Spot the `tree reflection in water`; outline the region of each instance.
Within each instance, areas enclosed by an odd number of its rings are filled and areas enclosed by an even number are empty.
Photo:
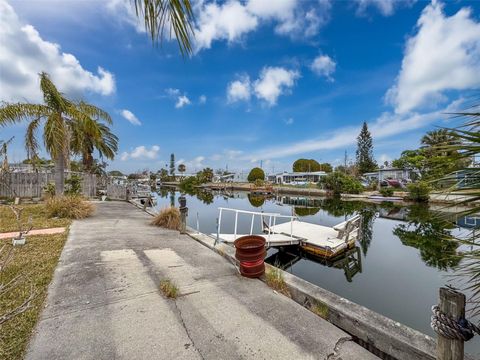
[[[419,249],[422,260],[429,266],[436,267],[441,270],[447,270],[458,265],[462,257],[456,252],[459,245],[457,241],[452,240],[451,230],[453,226],[452,224],[430,212],[427,206],[423,205],[414,205],[409,208],[407,216],[408,223],[397,225],[393,232],[401,241],[403,245],[410,246]]]
[[[265,200],[265,196],[257,195],[256,195],[249,193],[248,196],[247,196],[250,203],[253,207],[260,207],[264,205]]]

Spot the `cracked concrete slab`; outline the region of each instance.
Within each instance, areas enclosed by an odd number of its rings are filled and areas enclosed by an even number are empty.
[[[342,341],[349,335],[288,298],[274,292],[260,281],[242,278],[228,261],[191,238],[172,231],[149,226],[150,217],[130,204],[121,202],[97,203],[97,213],[91,218],[74,222],[50,287],[46,305],[28,349],[27,359],[226,359],[276,359],[283,358],[306,359],[326,359],[330,354],[332,359],[375,359],[376,357],[352,341]],[[167,277],[179,286],[180,296],[174,300],[166,299],[159,290],[159,281]]]

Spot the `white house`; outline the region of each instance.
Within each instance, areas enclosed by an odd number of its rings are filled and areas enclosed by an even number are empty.
[[[322,177],[327,175],[327,173],[323,171],[318,171],[316,172],[290,172],[292,173],[285,172],[277,174],[268,175],[268,181],[278,184],[306,183],[318,183]]]

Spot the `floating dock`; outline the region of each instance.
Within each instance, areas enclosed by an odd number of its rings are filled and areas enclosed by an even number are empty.
[[[271,247],[297,245],[306,251],[318,256],[322,256],[328,258],[334,257],[351,248],[354,247],[359,234],[359,229],[361,220],[361,216],[357,215],[348,220],[334,226],[330,227],[299,221],[296,216],[290,216],[273,213],[255,212],[235,209],[223,208],[219,208],[219,219],[216,235],[217,241],[222,241],[228,243],[232,243],[239,237],[250,235],[256,235],[263,236],[266,240],[266,246]],[[221,233],[222,215],[226,211],[235,213],[234,233]],[[251,216],[250,234],[241,234],[237,233],[238,220],[239,215],[247,215]],[[263,230],[263,234],[254,234],[253,230],[256,217],[260,218]],[[277,225],[277,220],[290,220]]]

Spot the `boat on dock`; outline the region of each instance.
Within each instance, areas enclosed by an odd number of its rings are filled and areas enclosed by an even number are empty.
[[[256,212],[236,209],[224,208],[219,208],[219,214],[216,237],[217,241],[232,243],[239,237],[248,235],[259,235],[265,237],[267,247],[276,247],[297,245],[305,251],[314,255],[326,258],[333,258],[354,247],[359,234],[359,230],[361,221],[361,216],[357,215],[332,227],[324,226],[300,221],[297,216],[291,216],[274,213]],[[221,233],[222,217],[225,212],[234,212],[234,233]],[[251,216],[249,234],[239,234],[237,231],[239,216]],[[260,221],[262,232],[261,234],[254,234],[253,231],[256,219]],[[282,220],[288,221],[278,224]]]

